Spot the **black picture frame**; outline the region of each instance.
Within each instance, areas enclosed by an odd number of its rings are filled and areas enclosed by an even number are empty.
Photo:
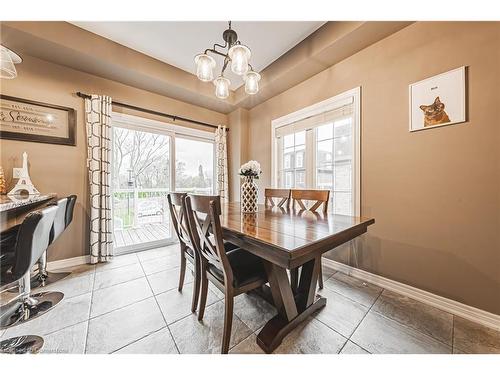
[[[20,98],[0,94],[0,100],[7,100],[27,104],[39,106],[62,111],[68,112],[68,137],[58,137],[42,135],[21,133],[0,130],[0,139],[5,139],[22,141],[44,143],[73,146],[76,146],[76,110],[72,108],[56,105]]]

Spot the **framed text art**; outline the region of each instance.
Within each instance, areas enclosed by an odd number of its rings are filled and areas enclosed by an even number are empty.
[[[0,138],[23,141],[36,142],[76,146],[76,111],[71,108],[12,97],[4,95],[0,95]]]

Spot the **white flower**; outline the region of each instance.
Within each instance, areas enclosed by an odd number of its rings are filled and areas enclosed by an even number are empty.
[[[261,174],[261,167],[259,163],[258,162],[254,160],[250,160],[250,161],[242,165],[239,170],[239,174],[244,176],[248,176],[257,177]]]

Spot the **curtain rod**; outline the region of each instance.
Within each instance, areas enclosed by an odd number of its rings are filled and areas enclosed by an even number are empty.
[[[178,116],[152,110],[120,102],[112,101],[112,104],[117,106],[134,110],[146,113],[160,116],[169,118],[174,121],[178,120],[195,124],[208,127],[217,129],[219,127],[212,124]],[[83,98],[90,99],[91,95],[80,92],[76,92],[76,96]],[[226,126],[226,131],[230,131],[229,130]]]

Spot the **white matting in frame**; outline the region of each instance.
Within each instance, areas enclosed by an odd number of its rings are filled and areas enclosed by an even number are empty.
[[[409,85],[409,131],[417,131],[466,122],[466,66],[461,67]]]

